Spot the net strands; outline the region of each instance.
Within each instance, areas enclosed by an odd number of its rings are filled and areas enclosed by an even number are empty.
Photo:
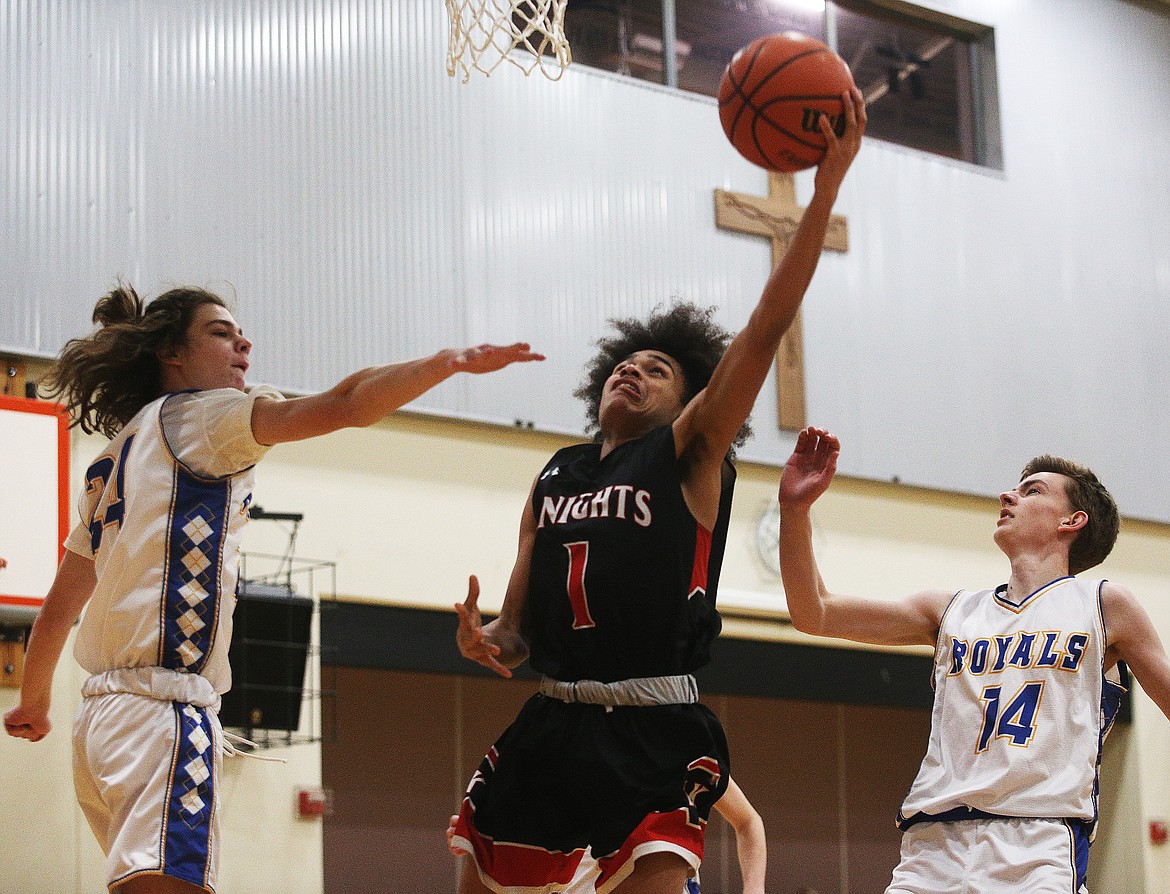
[[[450,23],[447,71],[453,78],[461,68],[463,82],[467,83],[473,70],[489,75],[503,62],[507,61],[529,75],[537,66],[549,80],[558,80],[572,59],[564,28],[564,17],[567,0],[445,0]]]

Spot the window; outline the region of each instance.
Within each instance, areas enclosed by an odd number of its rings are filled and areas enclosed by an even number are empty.
[[[663,59],[663,0],[568,0],[565,27],[574,62],[693,92],[715,96],[724,70],[736,51],[758,37],[783,30],[799,30],[824,40],[824,0],[677,0],[672,31],[676,48],[677,81],[669,82]]]
[[[665,83],[662,48],[663,36],[662,0],[568,0],[565,18],[565,29],[575,64],[582,64],[656,83]]]
[[[575,63],[700,94],[716,96],[724,69],[736,51],[758,37],[785,30],[797,30],[826,41],[847,61],[868,102],[869,136],[940,155],[992,167],[1001,167],[992,29],[895,0],[569,0],[564,23]],[[665,63],[663,46],[674,42],[674,69]],[[664,18],[664,10],[674,9],[673,18]]]
[[[834,3],[836,49],[849,65],[855,81],[867,99],[867,135],[955,159],[1001,168],[998,139],[991,136],[988,122],[996,119],[992,36],[991,29],[921,10],[903,4],[891,3]]]

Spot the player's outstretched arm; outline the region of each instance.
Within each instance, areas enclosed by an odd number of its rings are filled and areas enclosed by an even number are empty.
[[[733,338],[704,392],[694,398],[674,426],[679,453],[716,469],[752,409],[781,341],[794,319],[819,262],[832,209],[844,177],[859,150],[866,122],[864,99],[856,88],[844,97],[846,127],[844,135],[838,139],[825,115],[819,121],[829,149],[817,172],[814,195],[795,232],[783,260],[772,273],[746,326]]]
[[[461,349],[448,349],[426,358],[365,369],[352,374],[327,391],[314,395],[282,401],[255,401],[252,413],[253,434],[259,443],[269,445],[299,440],[329,433],[343,428],[368,426],[420,396],[456,373],[482,374],[497,371],[513,363],[543,360],[543,355],[532,352],[528,343],[518,343],[507,346],[482,345]]]
[[[49,713],[53,675],[71,628],[90,597],[96,584],[94,564],[91,559],[66,550],[53,582],[33,625],[27,645],[20,703],[3,716],[7,734],[35,742],[44,738],[51,729]]]
[[[470,577],[468,596],[465,602],[454,604],[459,621],[456,637],[460,653],[505,677],[511,678],[511,669],[522,663],[528,656],[528,646],[520,631],[520,624],[528,587],[529,573],[536,527],[531,508],[532,492],[535,488],[535,480],[521,519],[517,556],[508,585],[500,615],[484,626],[478,606],[479,584],[475,575]]]
[[[825,429],[810,427],[799,433],[793,453],[784,467],[778,496],[781,516],[779,554],[783,584],[793,625],[803,632],[874,644],[901,645],[919,644],[934,645],[942,615],[951,595],[944,591],[925,591],[899,601],[837,595],[829,592],[821,576],[812,546],[811,506],[826,491],[834,476],[841,443]]]
[[[1101,594],[1102,608],[1108,640],[1107,661],[1110,665],[1119,659],[1125,661],[1144,690],[1166,716],[1170,719],[1170,661],[1160,637],[1147,612],[1130,590],[1118,584],[1108,581],[1103,584]]]
[[[733,778],[729,780],[727,790],[716,804],[716,808],[732,827],[736,836],[737,854],[743,885],[743,894],[764,894],[767,862],[766,835],[763,820]]]

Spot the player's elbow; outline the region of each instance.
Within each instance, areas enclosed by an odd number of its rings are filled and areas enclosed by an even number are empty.
[[[344,380],[327,393],[330,421],[334,429],[351,428],[365,428],[381,420],[385,415],[378,403],[366,398],[360,386],[370,371],[362,370]]]
[[[790,619],[794,628],[800,632],[811,635],[825,635],[825,613],[815,608],[793,608],[790,604]]]

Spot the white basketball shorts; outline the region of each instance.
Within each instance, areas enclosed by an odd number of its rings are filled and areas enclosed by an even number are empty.
[[[886,894],[1055,894],[1088,894],[1085,882],[1089,844],[1084,823],[1055,819],[1000,818],[916,823],[903,834],[900,860]]]
[[[220,700],[205,678],[153,668],[115,670],[89,678],[83,689],[84,697],[74,724],[73,750],[74,778],[78,801],[107,859],[107,884],[112,887],[133,876],[149,874],[173,876],[214,892],[218,859],[218,782],[220,775],[222,733],[216,712]]]

